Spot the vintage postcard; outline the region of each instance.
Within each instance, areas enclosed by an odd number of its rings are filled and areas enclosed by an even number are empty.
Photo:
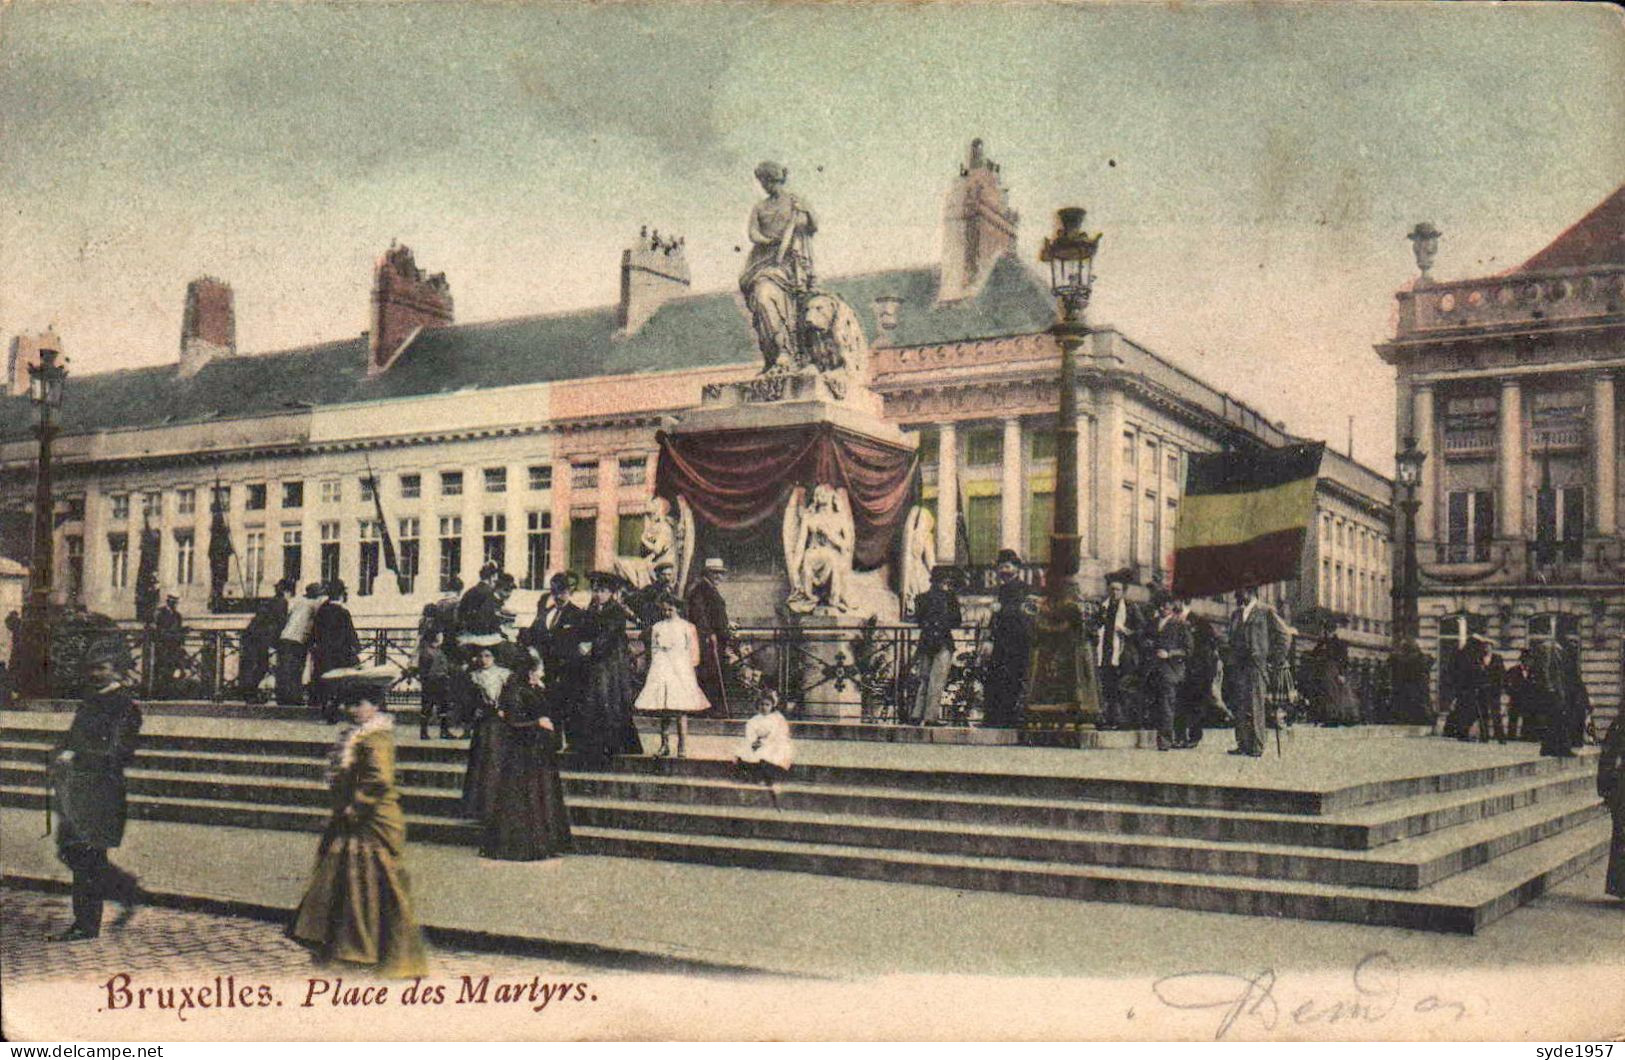
[[[8,1042],[990,1039],[1576,1041],[1588,1060],[1625,1038],[1625,548],[1619,467],[1625,340],[1625,21],[1612,5],[1367,3],[133,3],[12,0],[0,5],[0,613],[0,1028]]]

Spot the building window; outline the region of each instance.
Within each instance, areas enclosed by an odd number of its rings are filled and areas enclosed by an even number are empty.
[[[1473,491],[1450,491],[1447,498],[1447,536],[1445,561],[1450,563],[1485,562],[1489,560],[1494,531],[1493,492],[1486,490]]]
[[[577,516],[571,518],[568,545],[571,570],[584,574],[593,568],[596,546],[597,516]]]
[[[195,577],[195,537],[192,530],[175,531],[176,560],[175,583],[183,586],[193,584]]]
[[[141,507],[143,517],[162,518],[162,496],[161,492],[152,491],[143,493]]]
[[[463,492],[463,475],[461,471],[447,471],[440,474],[440,492],[443,497],[461,496]]]
[[[266,483],[251,483],[246,486],[245,503],[245,511],[260,511],[266,509],[268,504],[268,492]]]
[[[619,485],[623,487],[636,487],[643,486],[647,480],[647,458],[642,456],[635,457],[624,457],[619,460]]]
[[[357,588],[357,596],[369,596],[373,594],[379,571],[380,545],[377,522],[370,520],[360,520],[358,529],[359,543]]]
[[[526,565],[523,587],[528,590],[540,590],[546,588],[546,579],[551,561],[551,513],[546,511],[533,511],[527,513]]]
[[[439,522],[440,566],[439,575],[439,587],[442,592],[451,591],[455,580],[459,580],[462,560],[462,519],[457,516],[441,516]]]
[[[988,565],[993,563],[999,550],[1000,536],[1000,516],[1001,500],[998,494],[982,496],[973,496],[966,499],[965,513],[970,562],[975,565]]]
[[[402,588],[404,593],[409,595],[415,591],[415,584],[420,568],[420,520],[416,517],[403,517],[398,522],[399,533],[398,550],[399,575],[402,580]]]
[[[80,535],[69,535],[65,537],[66,561],[66,591],[69,599],[77,601],[83,592],[84,570],[84,538]]]
[[[340,540],[341,524],[337,521],[329,521],[319,524],[320,539],[320,578],[325,583],[333,582],[340,577]]]
[[[978,430],[967,433],[965,444],[965,461],[967,466],[976,467],[998,467],[1002,462],[1003,444],[1001,431]]]
[[[1530,425],[1533,450],[1539,451],[1557,448],[1581,447],[1587,445],[1587,401],[1583,391],[1546,391],[1533,394]]]
[[[1029,498],[1028,514],[1027,561],[1035,563],[1047,563],[1050,558],[1050,547],[1055,507],[1055,494],[1051,491],[1032,493]]]
[[[359,487],[360,495],[359,500],[363,503],[369,503],[373,502],[375,493],[375,478],[372,476],[362,476],[359,480]]]
[[[191,488],[177,489],[176,496],[176,513],[182,515],[191,515],[196,513],[196,490]]]
[[[421,475],[417,473],[404,473],[399,476],[400,495],[402,499],[418,499],[421,495]]]
[[[242,576],[245,583],[245,595],[257,597],[261,585],[264,580],[266,547],[266,536],[264,531],[252,530],[245,533],[242,563]]]
[[[1029,458],[1033,461],[1052,461],[1056,458],[1057,448],[1057,432],[1052,428],[1047,429],[1035,428],[1026,432],[1029,440]]]
[[[126,588],[128,584],[128,570],[129,542],[127,534],[109,535],[110,565],[109,563],[110,578],[109,583],[111,588],[117,590]]]
[[[283,577],[297,582],[302,579],[302,529],[294,527],[283,528],[282,541]]]
[[[491,513],[483,516],[482,563],[494,563],[500,570],[505,566],[506,516],[500,513]]]
[[[231,510],[232,486],[216,486],[211,489],[211,511],[229,512]]]
[[[320,501],[324,504],[336,504],[342,501],[342,485],[339,479],[328,479],[320,482]]]
[[[623,514],[619,516],[617,524],[616,552],[617,556],[639,556],[641,549],[643,516],[636,514]]]
[[[1565,639],[1579,636],[1580,628],[1580,616],[1576,614],[1552,613],[1532,615],[1529,620],[1529,630],[1528,639],[1530,643],[1542,640]]]
[[[483,468],[483,488],[486,493],[505,493],[507,489],[507,470],[503,467]]]
[[[1568,486],[1560,488],[1536,490],[1536,536],[1535,549],[1537,562],[1550,563],[1559,558],[1570,561],[1577,561],[1581,558],[1586,520],[1584,487]]]
[[[552,465],[533,465],[528,468],[528,486],[531,491],[546,491],[552,489]]]
[[[298,509],[303,507],[304,500],[303,481],[299,480],[281,482],[281,508],[286,509]]]
[[[581,491],[598,489],[598,466],[596,462],[590,463],[571,463],[571,489]]]
[[[128,494],[114,494],[109,496],[110,508],[110,519],[117,521],[128,520],[130,509],[130,499]]]
[[[1180,461],[1180,455],[1176,452],[1170,452],[1166,455],[1165,464],[1166,469],[1165,488],[1165,493],[1172,495],[1177,494],[1182,488],[1182,483]]]
[[[1154,492],[1146,491],[1142,497],[1140,526],[1141,536],[1138,545],[1138,560],[1155,570],[1160,570],[1162,566],[1157,537],[1157,512],[1158,498]],[[1153,462],[1152,467],[1157,467]]]
[[[1499,400],[1494,394],[1450,398],[1445,404],[1443,429],[1444,448],[1447,453],[1492,449],[1497,445],[1498,415]]]
[[[1123,431],[1122,448],[1122,472],[1125,480],[1132,480],[1135,476],[1137,452],[1135,431]]]

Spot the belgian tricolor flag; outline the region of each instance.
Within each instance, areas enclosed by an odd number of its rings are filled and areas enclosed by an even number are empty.
[[[1316,485],[1325,444],[1310,443],[1259,451],[1194,454],[1189,457],[1185,491],[1176,532],[1172,593],[1185,599],[1210,596],[1297,577],[1304,540],[1313,519]]]

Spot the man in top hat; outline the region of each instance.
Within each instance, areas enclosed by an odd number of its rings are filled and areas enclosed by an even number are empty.
[[[184,645],[185,631],[183,619],[178,609],[178,597],[172,594],[165,597],[165,603],[153,613],[155,683],[154,696],[167,699],[175,694],[179,673],[185,670],[185,652]]]
[[[989,727],[1009,728],[1020,724],[1033,645],[1034,621],[1027,608],[1027,587],[1020,581],[1021,561],[1019,555],[1009,548],[998,552],[996,563],[997,589],[991,628],[991,652],[984,687],[984,724]]]
[[[954,656],[954,632],[962,623],[961,607],[956,590],[960,573],[955,567],[938,565],[930,570],[930,587],[916,597],[913,603],[914,616],[921,630],[913,666],[918,683],[911,721],[918,725],[943,725],[942,702]]]
[[[549,579],[549,589],[540,602],[536,618],[528,630],[528,642],[541,658],[551,717],[572,745],[579,739],[579,723],[583,715],[581,703],[585,694],[592,632],[592,620],[587,610],[576,605],[571,598],[578,581],[573,573],[557,572]]]
[[[280,634],[277,647],[276,700],[279,705],[297,706],[304,702],[303,676],[316,613],[325,601],[326,588],[322,582],[312,582],[305,587],[303,598],[290,604],[289,613]]]
[[[1136,672],[1139,664],[1137,642],[1142,625],[1141,617],[1136,607],[1126,599],[1126,588],[1132,577],[1131,571],[1120,569],[1106,576],[1108,595],[1098,615],[1098,624],[1092,635],[1103,704],[1103,727],[1107,729],[1136,729],[1139,724],[1124,693],[1121,679]]]
[[[685,617],[696,629],[700,643],[700,662],[696,670],[698,681],[711,706],[710,713],[717,716],[727,716],[728,711],[723,664],[730,628],[726,603],[718,586],[719,579],[727,570],[721,558],[711,557],[704,561],[701,576],[689,591],[685,603]]]
[[[54,751],[50,767],[54,806],[59,817],[56,839],[58,857],[72,872],[73,925],[47,938],[54,942],[91,940],[100,934],[104,901],[111,897],[124,905],[116,926],[123,926],[134,913],[142,896],[136,877],[110,862],[107,851],[121,844],[126,821],[126,795],[124,771],[133,756],[142,721],[141,713],[119,678],[121,644],[106,642],[94,646],[85,654],[85,690],[63,743]]]
[[[1185,746],[1176,730],[1179,690],[1185,679],[1187,660],[1194,650],[1193,634],[1176,600],[1167,592],[1159,590],[1152,600],[1157,613],[1147,632],[1147,647],[1150,653],[1148,672],[1150,688],[1156,708],[1157,734],[1157,750],[1166,751]]]
[[[286,624],[297,583],[294,578],[284,578],[276,584],[273,594],[261,604],[242,635],[239,689],[246,703],[263,702],[260,686],[269,670],[272,646]]]
[[[335,725],[340,719],[336,688],[326,676],[328,671],[353,669],[359,665],[360,642],[349,611],[345,605],[347,598],[347,587],[341,579],[334,579],[327,587],[325,600],[317,610],[313,621],[312,638],[313,705],[321,707],[324,721]]]

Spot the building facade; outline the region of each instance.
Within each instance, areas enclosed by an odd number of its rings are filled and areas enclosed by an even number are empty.
[[[683,241],[644,230],[622,256],[621,304],[577,312],[456,325],[448,278],[423,273],[406,247],[390,247],[375,266],[369,332],[352,339],[268,354],[237,353],[228,285],[199,280],[188,293],[181,363],[70,379],[57,451],[59,594],[120,619],[131,617],[144,527],[156,530],[159,589],[180,595],[182,610],[208,625],[211,508],[218,500],[233,548],[229,594],[263,595],[279,577],[345,579],[358,622],[407,625],[455,574],[467,585],[487,557],[519,578],[518,611],[527,613],[550,570],[607,567],[617,554],[633,554],[654,482],[659,427],[698,404],[704,386],[751,378],[761,363],[737,295],[691,293]],[[889,420],[920,436],[925,503],[936,511],[939,559],[985,567],[1004,546],[1022,553],[1036,581],[1047,552],[1053,497],[1059,351],[1048,331],[1055,309],[1045,282],[1014,256],[1016,220],[998,169],[976,142],[947,195],[944,263],[829,280],[826,285],[861,313],[872,343],[871,378]],[[1227,447],[1276,446],[1298,438],[1108,326],[1090,335],[1080,379],[1080,505],[1086,592],[1101,592],[1105,573],[1129,565],[1142,583],[1168,573],[1187,455]],[[1358,652],[1386,647],[1391,509],[1389,481],[1339,453],[1327,453],[1301,579],[1268,590],[1288,611],[1319,605],[1348,615],[1346,635]],[[26,398],[0,402],[0,469],[8,498],[26,499],[34,462]],[[400,584],[381,566],[380,503],[406,576]]]
[[[1395,337],[1376,349],[1397,370],[1397,445],[1412,437],[1426,457],[1418,490],[1417,545],[1421,576],[1419,607],[1421,645],[1442,662],[1435,670],[1435,691],[1444,703],[1451,698],[1450,656],[1472,633],[1488,636],[1509,658],[1543,637],[1578,637],[1583,675],[1594,706],[1605,717],[1618,710],[1625,617],[1625,547],[1618,524],[1619,371],[1625,367],[1625,188],[1621,188],[1529,261],[1501,275],[1440,282],[1428,276],[1432,247],[1418,252],[1422,275],[1399,295]]]

